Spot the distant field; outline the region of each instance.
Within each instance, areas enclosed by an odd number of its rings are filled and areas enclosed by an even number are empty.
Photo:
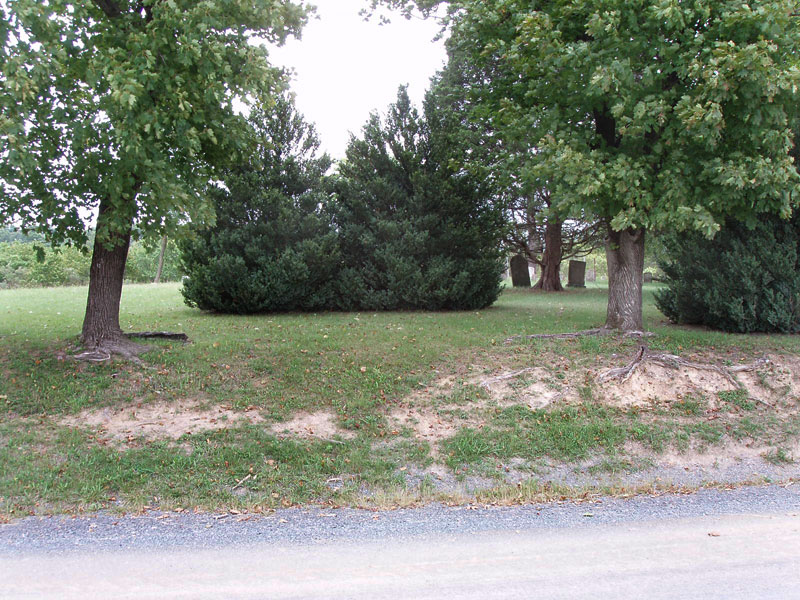
[[[235,317],[206,314],[183,305],[177,284],[125,286],[120,322],[131,331],[182,331],[191,337],[191,344],[159,343],[143,357],[149,368],[118,362],[91,366],[69,360],[83,318],[86,288],[0,290],[0,516],[109,507],[133,511],[144,507],[255,510],[306,502],[390,506],[437,499],[511,501],[574,493],[573,475],[633,473],[657,467],[663,453],[731,457],[738,447],[780,469],[794,463],[800,426],[796,389],[797,336],[738,336],[668,325],[652,303],[653,286],[645,286],[645,326],[657,335],[645,341],[651,348],[721,364],[739,364],[768,354],[773,361],[745,382],[760,399],[726,388],[711,375],[684,376],[646,371],[617,389],[593,383],[599,371],[628,362],[640,341],[614,337],[504,342],[509,336],[578,331],[604,323],[606,292],[601,286],[551,295],[509,289],[490,310],[454,313],[357,313],[293,314]],[[552,474],[566,466],[571,475],[560,479]]]

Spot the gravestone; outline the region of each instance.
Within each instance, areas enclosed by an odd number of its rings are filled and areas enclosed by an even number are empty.
[[[653,274],[649,272],[645,272],[644,274],[643,272],[643,282],[646,283],[652,283],[653,281]]]
[[[586,262],[582,261],[576,261],[572,260],[569,262],[568,281],[568,287],[580,287],[584,289],[585,285]]]
[[[531,280],[528,268],[528,262],[526,258],[521,255],[516,255],[510,259],[510,268],[513,287],[531,287]]]

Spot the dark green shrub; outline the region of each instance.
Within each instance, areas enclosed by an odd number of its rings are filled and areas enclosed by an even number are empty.
[[[339,261],[338,243],[329,221],[320,211],[326,200],[324,176],[331,163],[327,156],[317,157],[319,142],[313,128],[298,115],[288,99],[280,99],[275,107],[253,112],[251,121],[263,140],[250,162],[228,172],[224,177],[225,189],[217,188],[211,191],[217,215],[215,226],[199,232],[181,245],[183,265],[187,276],[182,291],[187,304],[207,310],[242,314],[259,312],[324,309],[334,304],[334,282],[338,274]]]
[[[699,324],[730,332],[800,332],[800,254],[797,247],[800,242],[800,220],[796,217],[789,221],[765,215],[752,229],[740,222],[729,220],[716,237],[710,240],[697,233],[676,233],[663,236],[664,254],[660,265],[666,277],[667,288],[656,295],[657,306],[673,322],[688,324]]]
[[[424,309],[429,310],[482,308],[494,303],[500,292],[500,277],[503,267],[499,246],[503,214],[491,204],[491,195],[485,183],[459,166],[458,159],[464,156],[457,142],[459,119],[448,108],[438,105],[435,96],[429,95],[422,116],[412,107],[405,89],[401,89],[396,103],[392,105],[385,123],[373,114],[364,128],[362,139],[352,138],[336,182],[333,215],[340,242],[343,264],[339,282],[338,308],[352,310]]]

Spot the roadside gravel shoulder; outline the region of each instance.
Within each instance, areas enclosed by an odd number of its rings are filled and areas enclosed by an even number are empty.
[[[333,542],[379,542],[412,537],[436,537],[474,533],[546,530],[654,522],[662,519],[755,514],[800,514],[800,486],[799,482],[780,485],[742,487],[735,489],[707,489],[688,494],[668,494],[627,498],[600,498],[582,502],[562,502],[510,507],[456,506],[431,505],[421,508],[377,512],[353,509],[330,509],[317,507],[285,509],[266,515],[206,514],[150,512],[140,515],[121,516],[105,513],[74,517],[60,516],[27,518],[0,526],[0,558],[53,553],[58,554],[130,550],[209,549],[267,543],[284,546]]]

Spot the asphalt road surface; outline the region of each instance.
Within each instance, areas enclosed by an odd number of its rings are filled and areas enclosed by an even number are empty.
[[[356,510],[292,509],[266,517],[149,513],[143,516],[27,519],[0,527],[0,598],[107,599],[286,599],[290,598],[379,599],[609,598],[744,599],[800,599],[800,483],[794,485],[750,488],[729,491],[709,490],[686,496],[667,496],[506,508],[442,507],[376,513]]]

